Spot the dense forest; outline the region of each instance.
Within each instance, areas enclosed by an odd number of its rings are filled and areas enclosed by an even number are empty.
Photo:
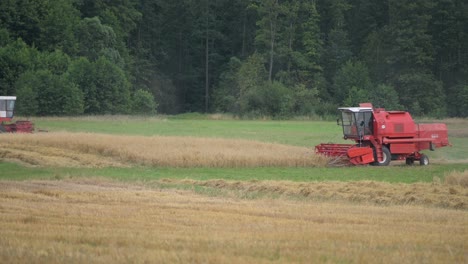
[[[416,115],[468,117],[468,2],[464,0],[301,0],[55,0],[1,0],[0,5],[0,95],[17,95],[17,112],[24,115],[137,114],[199,112],[225,112],[243,116],[268,116],[285,118],[297,115],[308,116],[334,114],[337,106],[354,106],[363,101],[373,102],[375,106],[391,109],[405,109]]]

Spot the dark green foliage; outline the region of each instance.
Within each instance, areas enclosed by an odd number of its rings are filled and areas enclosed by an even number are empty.
[[[16,84],[18,91],[18,101],[17,110],[19,114],[26,115],[38,115],[42,116],[53,115],[57,116],[66,115],[77,115],[83,113],[83,96],[81,90],[73,83],[68,81],[62,76],[56,75],[47,70],[40,70],[38,71],[29,71],[21,75]]]
[[[251,111],[252,106],[256,107],[256,97],[258,97],[257,89],[263,86],[267,79],[268,74],[264,66],[264,61],[261,55],[255,53],[248,58],[241,66],[238,72],[237,77],[237,81],[239,88],[239,94],[238,98],[239,104],[239,113],[245,113]],[[259,97],[258,100],[262,100]]]
[[[74,35],[76,28],[80,21],[79,12],[74,8],[69,0],[56,0],[52,1],[44,1],[44,9],[43,18],[39,19],[40,37],[35,43],[41,50],[48,51],[62,50],[68,54],[75,55],[77,51],[77,42],[80,38]]]
[[[66,72],[71,61],[70,57],[66,54],[64,53],[60,50],[56,50],[52,52],[45,52],[39,53],[38,57],[38,61],[39,65],[36,67],[42,69],[46,69],[50,71],[54,74],[60,75],[65,73]]]
[[[319,99],[319,93],[318,89],[314,88],[308,88],[304,85],[300,84],[293,87],[293,108],[289,110],[291,114],[302,115],[308,116],[316,114],[320,106]]]
[[[147,91],[145,91],[140,89],[134,92],[132,103],[132,112],[136,114],[145,115],[149,115],[156,114],[156,111],[157,105],[155,102],[153,95]]]
[[[130,102],[130,84],[125,75],[124,71],[110,61],[103,57],[100,57],[94,64],[94,79],[96,87],[96,99],[101,104],[98,113],[112,114],[121,113],[128,113]]]
[[[0,47],[5,46],[10,42],[10,36],[8,30],[4,28],[0,28]]]
[[[396,73],[402,72],[411,69],[425,69],[429,68],[434,59],[434,50],[429,33],[429,24],[431,17],[431,11],[434,6],[434,0],[389,0],[389,21],[390,33],[392,44],[392,54],[389,59],[391,59],[391,63],[397,67]]]
[[[291,114],[294,104],[294,100],[293,93],[286,87],[282,83],[274,81],[273,83],[267,82],[259,89],[257,97],[258,98],[256,108],[260,109],[261,114],[269,116],[283,116]]]
[[[243,63],[236,57],[232,57],[229,62],[225,71],[221,74],[219,83],[213,94],[213,104],[216,112],[227,112],[236,113],[239,111],[238,100],[240,93],[239,84],[238,82],[240,77],[239,74],[239,70]]]
[[[148,91],[162,113],[222,111],[238,114],[256,114],[289,117],[293,115],[330,115],[339,104],[356,105],[364,100],[388,108],[410,109],[416,115],[466,116],[466,85],[468,80],[468,4],[463,0],[394,0],[376,1],[354,0],[319,0],[315,1],[293,0],[184,1],[104,0],[2,0],[0,4],[0,95],[19,95],[27,97],[33,105],[17,107],[39,114],[47,114],[33,104],[43,104],[32,79],[52,84],[50,99],[57,100],[63,94],[74,94],[76,85],[82,93],[84,114],[102,114],[129,113],[135,110],[132,102],[141,91]],[[60,115],[64,112],[77,113],[81,112],[79,104],[66,109],[56,109],[48,105],[49,113]]]
[[[351,106],[356,105],[356,100],[361,100],[367,98],[372,85],[366,65],[358,61],[358,62],[347,61],[341,68],[337,73],[334,78],[332,93],[333,97],[338,104],[343,103],[346,101],[345,105]],[[357,96],[353,95],[358,91],[361,95]],[[348,99],[350,98],[356,98],[354,99]]]
[[[370,102],[372,102],[373,106],[380,108],[384,108],[388,110],[403,110],[403,106],[399,105],[400,100],[397,92],[393,86],[384,84],[380,84],[372,88],[369,94]]]
[[[464,85],[460,84],[450,88],[449,91],[448,97],[448,101],[452,103],[448,105],[448,111],[451,116],[466,117],[464,118],[468,117],[468,85]]]
[[[122,69],[103,57],[99,57],[94,63],[84,58],[75,61],[70,67],[68,77],[70,81],[76,83],[83,92],[85,101],[84,108],[84,113],[93,114],[109,114],[128,113],[130,109],[130,85]]]
[[[368,91],[364,89],[356,87],[357,86],[353,86],[348,90],[348,94],[344,101],[343,100],[343,105],[348,106],[359,106],[360,103],[364,102],[368,102],[370,97]]]
[[[17,93],[17,100],[15,108],[16,113],[20,115],[27,116],[33,116],[38,114],[39,108],[37,98],[36,83],[31,82],[30,80],[25,80],[29,77],[23,76],[23,80],[18,80],[17,85],[19,88]],[[32,75],[29,79],[33,79]]]
[[[436,80],[433,75],[425,73],[409,73],[400,75],[397,81],[397,85],[401,103],[411,112],[416,115],[428,114],[432,115],[443,116],[445,113],[445,96],[441,82]]]
[[[21,74],[22,74],[28,70],[34,69],[36,64],[38,53],[36,49],[30,47],[20,39],[11,42],[7,45],[3,47],[0,47],[0,95],[12,95],[16,94],[16,90],[15,83]]]
[[[91,60],[95,60],[107,49],[112,49],[116,44],[116,36],[111,26],[102,25],[100,20],[97,16],[92,18],[84,18],[77,27],[76,31],[76,35],[79,40],[79,45],[78,52],[80,56],[84,56]]]
[[[97,90],[95,77],[94,66],[88,59],[82,57],[74,61],[73,61],[69,67],[67,76],[69,80],[77,85],[83,93],[84,101],[84,113],[88,114],[99,113],[100,109],[100,103],[97,99]]]

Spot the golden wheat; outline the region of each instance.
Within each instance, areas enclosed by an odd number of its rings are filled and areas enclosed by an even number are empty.
[[[152,136],[154,137],[107,135],[103,134],[59,132],[55,133],[23,134],[5,134],[0,136],[0,158],[7,159],[15,159],[36,165],[55,166],[101,166],[114,166],[138,164],[153,166],[188,167],[243,167],[272,166],[289,167],[324,166],[327,162],[326,158],[314,154],[312,150],[307,148],[244,140],[236,140],[209,138]],[[65,162],[67,158],[72,162]]]
[[[132,185],[96,179],[82,179],[70,181],[26,181],[20,182],[0,181],[0,263],[73,263],[77,262],[110,263],[279,263],[315,263],[319,262],[372,263],[463,263],[467,262],[468,216],[466,211],[412,206],[376,206],[274,199],[243,200],[236,198],[199,196],[189,191],[178,191],[136,184]]]

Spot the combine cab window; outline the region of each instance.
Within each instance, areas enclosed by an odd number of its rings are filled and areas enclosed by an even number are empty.
[[[0,98],[0,117],[7,118],[13,118],[13,117],[15,102],[14,100],[1,100]]]
[[[352,124],[356,124],[355,123],[354,113],[350,112],[342,112],[342,120],[343,132],[344,136],[349,137],[357,136],[357,134],[356,127]],[[353,129],[354,130],[354,134],[353,131]]]
[[[372,112],[368,111],[364,112],[358,112],[342,111],[342,119],[343,133],[345,137],[350,138],[359,138],[365,135],[372,135],[373,131]]]
[[[13,117],[15,102],[14,100],[7,100],[6,102],[6,106],[7,118],[13,118]]]

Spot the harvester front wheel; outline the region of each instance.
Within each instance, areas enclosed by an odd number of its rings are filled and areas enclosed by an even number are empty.
[[[374,149],[374,153],[375,161],[373,164],[373,165],[380,166],[385,166],[389,165],[389,164],[391,160],[391,154],[388,148],[384,146],[382,146],[382,161],[380,162],[378,161],[377,154]]]
[[[429,159],[427,155],[423,154],[422,154],[420,158],[420,164],[421,166],[425,166],[429,164]]]

